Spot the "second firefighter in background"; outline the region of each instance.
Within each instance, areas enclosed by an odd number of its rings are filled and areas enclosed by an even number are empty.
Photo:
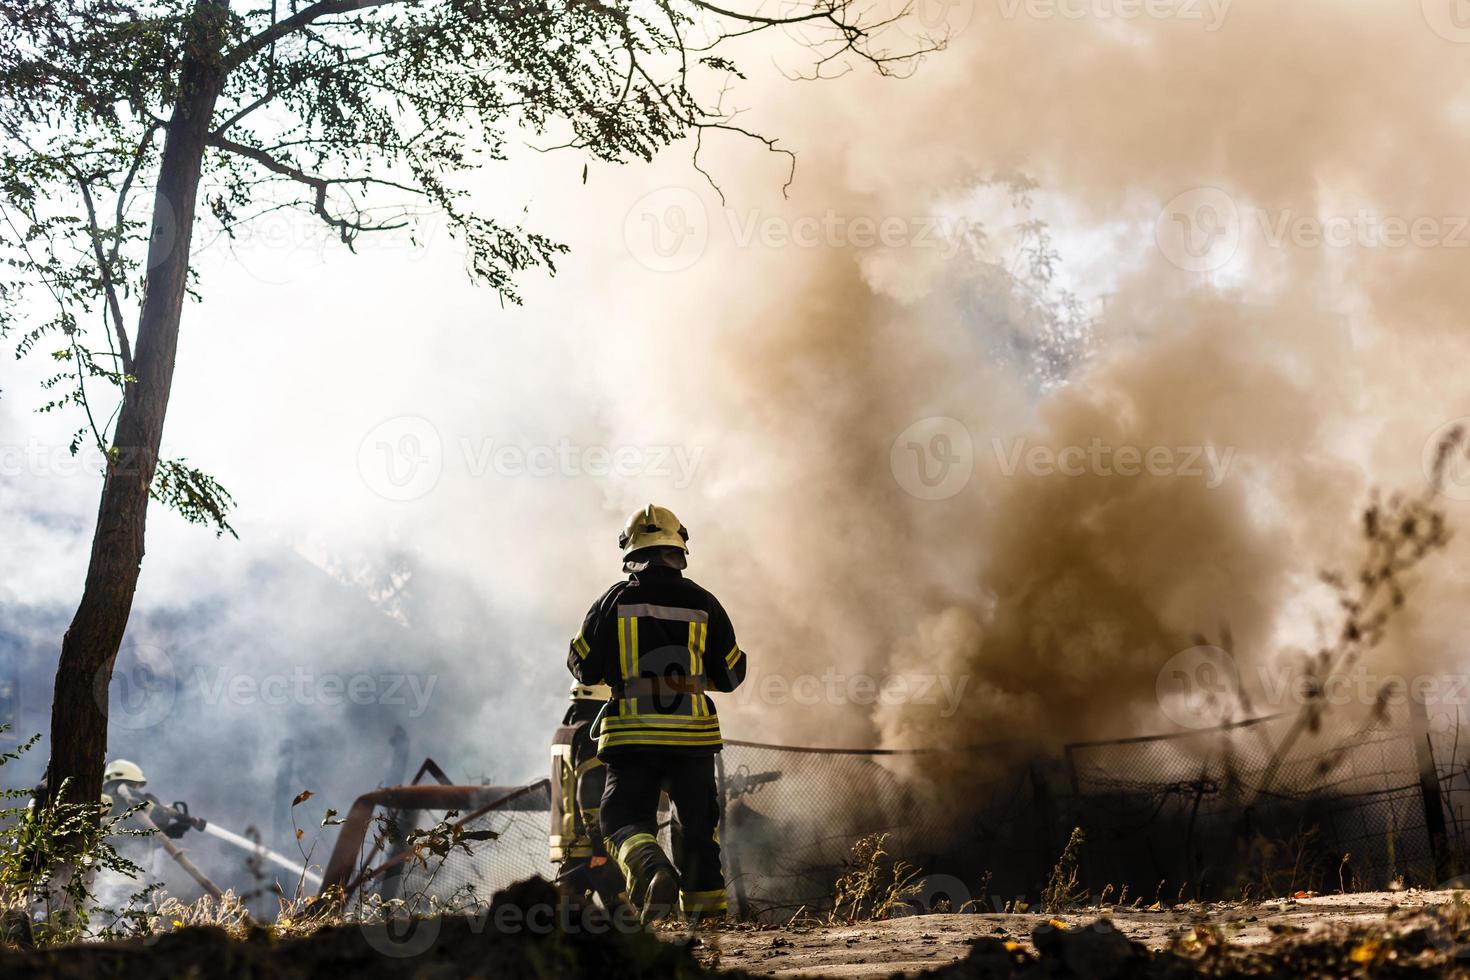
[[[599,813],[605,784],[605,768],[598,756],[590,727],[611,696],[610,686],[575,683],[572,687],[569,706],[551,744],[550,860],[558,866],[557,881],[566,894],[581,898],[590,894],[597,895],[605,909],[615,909],[623,884],[621,872],[608,858],[600,827]]]
[[[723,914],[727,906],[718,829],[720,813],[714,757],[723,747],[718,715],[709,692],[733,692],[746,676],[747,664],[726,611],[712,594],[684,576],[689,532],[669,509],[650,505],[631,515],[619,540],[628,577],[612,586],[593,604],[571,646],[567,665],[581,684],[609,684],[613,697],[594,726],[598,756],[607,768],[599,820],[608,851],[623,873],[629,898],[647,922],[663,918],[677,909],[694,918]],[[657,809],[661,792],[668,792],[680,830],[672,859],[658,842]]]

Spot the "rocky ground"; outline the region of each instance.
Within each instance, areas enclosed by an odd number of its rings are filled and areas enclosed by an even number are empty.
[[[487,916],[371,926],[334,925],[304,937],[280,938],[261,928],[235,938],[216,928],[186,928],[144,941],[87,944],[55,950],[0,950],[0,976],[74,978],[147,976],[285,978],[336,976],[430,980],[459,977],[614,980],[756,980],[761,977],[924,977],[934,980],[1031,980],[1071,978],[1170,980],[1197,977],[1463,977],[1470,980],[1470,906],[1454,894],[1416,892],[1307,898],[1292,902],[1188,907],[1167,910],[1089,909],[1055,917],[1025,914],[928,915],[853,925],[730,926],[694,935],[671,927],[653,937],[637,929],[558,927],[552,918],[536,916],[557,902],[550,885],[534,879],[497,896]]]
[[[1406,891],[1324,896],[1272,902],[1191,904],[1160,910],[1121,907],[1091,908],[1053,918],[1044,914],[979,914],[915,916],[847,926],[806,925],[765,931],[736,927],[717,936],[720,965],[770,976],[853,978],[885,977],[898,971],[909,975],[962,961],[979,940],[1014,942],[1029,953],[1036,953],[1035,930],[1055,931],[1054,920],[1069,929],[1097,929],[1093,924],[1105,919],[1116,933],[1155,953],[1188,941],[1198,926],[1231,948],[1243,952],[1306,937],[1324,929],[1386,931],[1442,910],[1455,912],[1456,895],[1451,892]],[[1463,955],[1470,969],[1470,939],[1464,949],[1450,949]],[[1470,901],[1463,893],[1458,902]]]

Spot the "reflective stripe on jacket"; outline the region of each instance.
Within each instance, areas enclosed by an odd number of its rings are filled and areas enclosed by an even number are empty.
[[[696,752],[717,752],[722,744],[718,715],[708,692],[731,692],[745,679],[746,655],[739,649],[729,617],[714,596],[672,568],[656,566],[637,572],[612,587],[592,606],[570,648],[568,666],[581,683],[609,683],[615,698],[603,720],[598,740],[599,756],[611,751],[676,748]]]

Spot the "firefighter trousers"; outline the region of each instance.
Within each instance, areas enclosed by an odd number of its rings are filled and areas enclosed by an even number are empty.
[[[720,813],[713,755],[674,751],[643,751],[606,757],[607,775],[599,818],[607,838],[607,848],[624,873],[628,892],[635,905],[641,905],[650,878],[660,868],[675,869],[680,883],[680,908],[687,916],[722,914],[726,908],[725,883],[722,870],[718,826]],[[661,792],[667,792],[673,807],[676,826],[673,862],[658,843],[657,811]]]

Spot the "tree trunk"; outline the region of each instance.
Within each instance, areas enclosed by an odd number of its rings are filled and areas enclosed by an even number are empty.
[[[106,473],[82,599],[63,640],[54,689],[47,794],[54,798],[64,780],[70,780],[66,798],[76,802],[98,801],[107,745],[108,695],[113,667],[128,621],[143,558],[149,489],[156,468],[170,391],[187,278],[197,196],[209,128],[223,82],[219,55],[228,0],[197,0],[188,26],[180,70],[180,89],[167,129],[156,189],[144,295],[135,343],[133,380],[126,384]]]

